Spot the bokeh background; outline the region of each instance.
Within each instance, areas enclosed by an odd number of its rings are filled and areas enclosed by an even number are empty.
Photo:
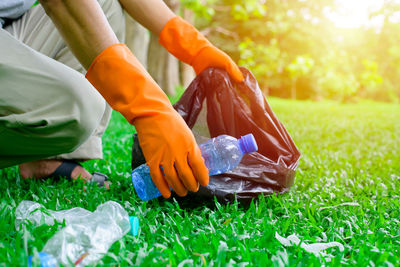
[[[399,103],[400,92],[400,0],[394,0],[208,0],[166,0],[167,4],[176,12],[195,25],[217,46],[226,52],[239,64],[248,68],[254,73],[266,95],[286,98],[319,100],[330,99],[346,102],[354,102],[364,99]],[[175,87],[179,84],[187,85],[193,77],[186,66],[181,66],[171,58],[160,62],[160,57],[170,57],[158,45],[156,36],[145,37],[146,33],[141,37],[136,36],[139,41],[134,52],[146,61],[149,71],[164,90],[172,96],[175,92]],[[143,42],[148,42],[148,49],[144,50]],[[132,38],[127,38],[129,44]]]

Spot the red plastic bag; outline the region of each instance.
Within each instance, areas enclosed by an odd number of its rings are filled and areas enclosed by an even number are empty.
[[[238,167],[227,173],[210,177],[210,184],[206,187],[201,187],[198,192],[189,194],[208,199],[213,199],[215,195],[222,202],[232,202],[236,198],[240,201],[250,200],[260,194],[270,194],[274,192],[282,193],[288,191],[293,183],[300,154],[289,134],[273,113],[261,91],[255,78],[247,69],[241,68],[245,78],[244,82],[236,83],[230,79],[229,75],[223,70],[210,68],[202,72],[190,85],[180,99],[174,106],[192,130],[198,143],[204,143],[208,138],[226,134],[238,138],[252,132],[258,144],[258,152],[244,156]],[[145,162],[142,155],[136,137],[132,152],[132,169]]]

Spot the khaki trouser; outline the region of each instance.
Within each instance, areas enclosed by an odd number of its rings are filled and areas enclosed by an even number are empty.
[[[20,19],[0,31],[0,168],[6,167],[29,161],[47,158],[74,159],[83,160],[89,159],[102,158],[102,146],[101,137],[105,130],[111,115],[111,110],[97,90],[82,75],[86,72],[68,48],[53,24],[40,5],[31,9]],[[117,0],[98,0],[110,24],[120,41],[124,43],[125,25],[125,19],[122,8]]]

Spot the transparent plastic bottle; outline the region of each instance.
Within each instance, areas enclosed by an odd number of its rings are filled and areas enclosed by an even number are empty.
[[[78,223],[87,219],[85,218],[93,213],[83,208],[77,207],[67,210],[55,211],[47,209],[42,205],[36,202],[24,200],[20,202],[15,212],[15,226],[18,231],[21,224],[25,221],[30,221],[33,225],[38,226],[45,224],[48,225],[53,225],[57,221],[61,223],[65,220],[66,225],[76,222]]]
[[[244,154],[248,154],[258,150],[254,136],[251,133],[238,139],[227,135],[221,135],[217,137],[209,139],[207,142],[199,145],[200,150],[205,162],[205,164],[209,171],[209,175],[215,175],[224,173],[235,168],[240,162]],[[145,201],[161,196],[161,194],[152,181],[147,163],[136,168],[132,173],[132,182],[139,197]]]
[[[65,221],[66,226],[57,232],[53,237],[48,240],[43,249],[38,255],[41,266],[58,266],[61,264],[65,266],[75,265],[76,266],[84,266],[93,263],[102,258],[112,244],[123,237],[127,233],[131,230],[132,235],[136,235],[138,230],[139,224],[137,217],[130,217],[124,208],[116,202],[112,201],[107,202],[98,206],[94,213],[81,208],[76,208],[60,211],[54,211],[44,208],[41,204],[30,201],[23,201],[17,206],[15,225],[18,230],[23,221],[28,220],[35,225],[47,224],[52,225],[56,221],[60,222]],[[31,264],[34,259],[30,256],[29,263]]]

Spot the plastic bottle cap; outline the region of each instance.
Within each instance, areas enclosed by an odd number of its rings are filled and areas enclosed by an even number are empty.
[[[39,252],[38,254],[40,262],[40,266],[43,267],[54,267],[58,266],[56,258],[50,254],[43,252]],[[30,267],[32,266],[32,262],[33,256],[29,256],[28,261],[28,266]]]
[[[139,222],[138,218],[134,216],[130,216],[130,223],[131,227],[130,232],[133,236],[136,236],[138,234],[139,228]]]
[[[258,151],[258,147],[255,139],[253,135],[254,134],[248,134],[244,136],[243,136],[239,139],[239,143],[244,153],[247,154]]]

